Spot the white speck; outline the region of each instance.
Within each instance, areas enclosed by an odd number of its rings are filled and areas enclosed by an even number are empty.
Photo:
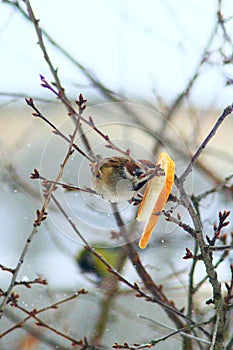
[[[14,193],[17,193],[19,191],[16,189],[14,189]]]
[[[27,307],[27,303],[26,305],[25,301],[22,301],[22,304]]]
[[[29,280],[29,279],[25,274],[22,278],[22,282],[28,282]]]
[[[30,148],[31,146],[31,144],[27,144],[27,147]]]
[[[166,241],[162,240],[161,239],[161,243],[164,243]]]

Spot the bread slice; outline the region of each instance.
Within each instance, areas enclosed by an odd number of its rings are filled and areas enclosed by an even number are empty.
[[[151,236],[155,226],[159,220],[160,214],[164,207],[166,203],[172,188],[174,182],[175,164],[173,160],[165,152],[161,152],[157,165],[159,165],[164,171],[166,175],[152,178],[148,183],[145,191],[144,196],[138,210],[137,218],[136,219],[141,222],[145,222],[145,226],[139,244],[139,248],[145,249]]]

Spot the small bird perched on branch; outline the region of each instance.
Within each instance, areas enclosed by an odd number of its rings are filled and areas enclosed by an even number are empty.
[[[150,161],[146,160],[141,160],[135,161],[130,158],[124,157],[116,156],[114,157],[110,157],[98,160],[91,165],[93,187],[97,194],[101,195],[104,200],[112,202],[131,201],[141,188],[151,179],[156,176],[164,176],[164,170]]]

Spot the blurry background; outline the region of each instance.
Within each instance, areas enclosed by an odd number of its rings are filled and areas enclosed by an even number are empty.
[[[155,160],[161,149],[165,149],[175,160],[178,174],[182,172],[190,156],[207,134],[224,108],[233,102],[233,74],[232,63],[233,13],[231,0],[217,1],[149,0],[145,2],[128,0],[69,1],[65,2],[34,0],[31,4],[41,27],[44,31],[44,39],[49,55],[70,100],[74,100],[81,91],[88,100],[88,109],[85,116],[91,115],[100,128],[123,148],[130,148],[135,157]],[[40,169],[43,175],[52,178],[56,176],[67,147],[62,140],[51,134],[49,127],[31,116],[31,110],[25,106],[24,97],[33,97],[45,116],[68,134],[72,127],[66,111],[49,91],[40,86],[39,74],[44,75],[49,82],[54,80],[42,55],[33,26],[26,18],[26,8],[23,1],[1,1],[0,6],[0,117],[0,231],[1,241],[0,250],[1,264],[14,267],[17,262],[33,223],[36,209],[41,207],[42,197],[39,183],[28,179],[34,168]],[[75,322],[79,328],[78,337],[92,335],[102,294],[85,275],[81,274],[73,256],[83,248],[78,239],[69,229],[52,204],[49,217],[34,239],[19,278],[32,279],[39,275],[48,280],[49,288],[34,286],[33,293],[20,289],[21,299],[30,308],[46,305],[83,286],[92,292],[83,298],[83,307],[73,301],[70,308],[64,306],[67,317],[67,329]],[[181,307],[186,305],[187,273],[191,262],[182,260],[186,245],[192,250],[194,243],[188,235],[162,220],[158,226],[151,245],[146,252],[140,252],[143,261],[157,283],[163,283],[168,294]],[[215,186],[232,173],[233,150],[232,133],[233,121],[228,118],[202,156],[194,174],[187,181],[188,192],[198,194]],[[90,242],[110,241],[112,247],[123,243],[109,240],[110,231],[117,229],[109,205],[94,198],[60,191],[59,195],[71,216]],[[152,329],[137,318],[139,313],[153,315],[161,309],[136,300],[129,293],[114,306],[110,323],[104,334],[103,343],[110,346],[116,341],[144,341],[160,335],[163,330]],[[228,194],[212,194],[202,204],[202,218],[206,232],[212,229],[219,210],[232,209],[232,197]],[[75,154],[67,165],[63,181],[69,183],[90,186],[89,164]],[[89,128],[84,128],[96,153],[104,155],[112,154]],[[134,224],[135,209],[122,203],[120,210],[127,227]],[[14,332],[2,339],[6,346],[11,338],[11,349],[17,349],[18,339],[23,339],[25,333]],[[122,272],[132,281],[138,281],[138,277],[128,262]],[[86,315],[86,308],[91,308],[95,318],[91,318],[93,329],[80,322]],[[229,278],[230,255],[226,265],[222,264],[219,271],[223,282]],[[198,298],[197,308],[202,307],[210,292],[207,285]],[[7,288],[10,278],[8,273],[0,271],[1,289]],[[169,344],[178,348],[181,341],[178,337]],[[142,227],[138,224],[135,230],[136,238],[140,237]],[[13,323],[4,319],[2,331]],[[168,343],[158,345],[158,349],[169,349]],[[79,315],[73,311],[76,306],[83,310]],[[46,345],[38,345],[38,349],[47,349]],[[205,272],[200,267],[200,276]],[[163,146],[158,148],[158,140]]]
[[[224,55],[230,58],[232,53],[230,43],[224,37],[221,26],[217,26],[218,1],[209,0],[203,1],[168,0],[160,1],[147,0],[144,5],[139,1],[106,1],[102,0],[96,1],[88,0],[82,3],[78,1],[59,2],[42,0],[32,2],[33,8],[42,28],[65,50],[81,65],[110,89],[120,93],[125,93],[128,98],[137,98],[141,100],[155,101],[157,94],[170,103],[187,85],[203,55],[203,51],[206,46],[209,58],[207,63],[201,71],[200,77],[190,96],[194,105],[216,106],[228,103],[232,93],[232,87],[224,89],[226,75],[232,76],[232,65],[223,66]],[[1,71],[0,92],[18,92],[38,94],[47,96],[46,92],[41,91],[38,82],[38,74],[49,75],[48,67],[42,58],[35,33],[31,25],[15,7],[7,5],[7,1],[2,1],[0,23],[1,57]],[[59,74],[70,96],[75,96],[81,85],[84,93],[88,90],[88,95],[99,96],[99,91],[93,87],[89,80],[83,72],[68,61],[61,53],[45,40],[54,65],[59,69]],[[229,20],[225,23],[229,36],[232,36],[232,5],[230,0],[223,0],[222,5],[223,18]],[[18,3],[25,9],[23,2]]]

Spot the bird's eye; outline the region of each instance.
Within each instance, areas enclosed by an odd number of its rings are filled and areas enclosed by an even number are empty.
[[[138,168],[135,170],[135,174],[138,178],[142,176],[141,175],[145,174],[144,173],[142,169]]]

